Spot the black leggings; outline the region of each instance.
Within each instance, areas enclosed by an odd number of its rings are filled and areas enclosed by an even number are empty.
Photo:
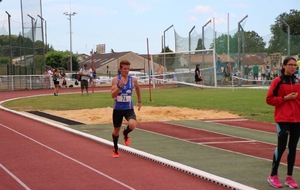
[[[274,153],[272,167],[271,176],[276,175],[277,175],[278,171],[279,163],[280,165],[281,158],[286,148],[287,142],[288,142],[288,155],[287,162],[288,162],[287,166],[287,175],[291,175],[293,174],[294,162],[295,164],[297,146],[299,138],[300,132],[300,123],[295,123],[281,122],[276,124],[277,129],[277,133],[278,139],[277,146]],[[288,136],[289,138],[289,142],[288,140]]]

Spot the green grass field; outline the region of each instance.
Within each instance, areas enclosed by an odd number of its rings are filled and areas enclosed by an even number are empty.
[[[239,115],[244,118],[253,120],[269,122],[274,122],[273,113],[274,108],[266,104],[265,100],[267,91],[262,89],[195,89],[191,87],[184,87],[180,88],[168,88],[151,90],[151,103],[150,100],[150,94],[149,90],[143,90],[142,92],[143,106],[170,106],[185,107],[203,110],[217,110],[228,111]],[[113,102],[109,92],[103,92],[99,93],[95,93],[88,96],[82,96],[79,94],[61,94],[57,97],[53,96],[42,96],[16,100],[5,103],[4,106],[20,111],[37,110],[70,110],[87,109],[107,107],[112,107]]]

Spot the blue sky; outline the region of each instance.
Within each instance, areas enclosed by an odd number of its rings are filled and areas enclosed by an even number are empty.
[[[255,31],[261,36],[265,36],[270,34],[270,26],[275,23],[276,17],[285,12],[289,13],[291,9],[298,9],[300,4],[298,0],[217,0],[213,1],[195,0],[115,0],[111,1],[95,0],[42,0],[43,17],[47,23],[47,41],[57,50],[70,50],[70,40],[69,21],[63,12],[76,12],[77,14],[72,17],[72,48],[73,52],[84,53],[89,54],[91,49],[95,49],[97,44],[105,44],[107,53],[112,49],[116,52],[129,51],[143,54],[147,54],[147,37],[149,44],[149,52],[153,54],[161,52],[163,32],[170,26],[175,26],[166,32],[166,45],[174,50],[174,28],[180,36],[188,37],[189,32],[195,25],[195,31],[200,34],[204,24],[213,18],[215,19],[215,28],[217,32],[227,32],[227,16],[229,13],[229,24],[230,30],[236,29],[239,21],[248,15],[243,27],[247,31]],[[0,4],[0,28],[8,23],[3,21],[8,18],[5,11],[9,12],[15,22],[21,21],[20,12],[20,0],[3,0]],[[33,1],[39,2],[39,0],[23,0],[23,3]]]

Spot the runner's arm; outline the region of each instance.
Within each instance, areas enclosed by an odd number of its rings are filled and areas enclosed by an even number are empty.
[[[135,88],[138,101],[137,102],[138,111],[140,111],[140,110],[142,103],[141,94],[140,87],[138,83],[136,78],[133,78],[134,88]]]
[[[117,85],[118,83],[117,77],[114,77],[112,80],[111,94],[112,98],[116,98],[116,97],[119,93],[120,91],[120,87],[119,89]]]

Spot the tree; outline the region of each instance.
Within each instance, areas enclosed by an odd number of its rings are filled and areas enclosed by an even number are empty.
[[[216,39],[215,44],[216,42],[216,53],[219,54],[223,54],[227,53],[228,45],[227,46],[228,42],[228,36],[227,34],[223,34],[217,38]],[[211,44],[211,48],[213,47]]]
[[[6,65],[10,63],[10,58],[8,57],[0,57],[0,65]]]
[[[70,54],[68,51],[64,52],[60,51],[51,51],[46,54],[45,62],[46,66],[53,68],[63,68],[66,70],[70,70]],[[79,69],[79,65],[77,60],[77,56],[73,54],[72,55],[72,69],[73,71],[77,71]]]
[[[35,46],[34,44],[35,48],[35,53],[39,55],[43,55],[43,47],[44,45],[42,41],[40,40],[36,41],[35,42]]]
[[[63,58],[64,57],[63,52],[56,51],[52,51],[46,54],[45,63],[46,65],[51,67],[52,68],[57,68],[62,66],[62,62]]]
[[[265,49],[266,43],[264,42],[262,37],[258,35],[255,31],[250,31],[248,32],[244,32],[245,38],[245,52],[248,53],[258,53],[265,52]]]
[[[195,50],[201,50],[206,48],[204,47],[202,47],[202,38],[199,38],[197,44],[197,46]]]
[[[165,54],[165,55],[162,53],[167,53],[174,52],[167,46],[166,45],[165,49],[162,49],[161,54],[160,54],[156,57],[153,58],[155,62],[161,64],[161,65],[166,67],[168,71],[173,71],[174,69],[175,55],[176,54]],[[165,58],[166,62],[164,64],[164,60]]]
[[[288,44],[288,28],[285,23],[284,25],[284,20],[290,27],[290,50],[291,55],[295,55],[299,54],[300,50],[300,11],[299,11],[292,9],[289,14],[285,13],[280,14],[276,19],[275,24],[271,26],[272,37],[268,44],[270,44],[268,50],[269,53],[281,52],[285,55],[287,54]]]
[[[33,41],[27,37],[23,37],[20,32],[19,35],[11,35],[11,38],[9,38],[9,35],[0,35],[0,64],[10,64],[10,59],[11,51],[12,49],[12,58],[23,58],[19,63],[23,66],[31,66],[38,70],[44,70],[44,59],[43,55],[44,51],[43,48],[45,48],[45,62],[46,66],[54,68],[65,68],[66,70],[70,70],[70,52],[66,51],[67,52],[60,52],[54,51],[53,47],[43,43],[42,41],[38,40],[34,42],[34,53],[33,50]],[[77,55],[72,54],[72,70],[76,71],[80,68],[77,60]],[[33,52],[35,56],[35,60],[32,61],[30,58],[27,59],[26,57],[32,57]]]
[[[245,53],[257,53],[264,52],[266,43],[264,42],[262,37],[259,36],[256,32],[252,31],[245,31],[240,33],[240,50],[242,53],[243,49],[242,50],[244,44],[245,49]],[[217,38],[216,39],[216,53],[219,54],[226,54],[228,50],[228,36],[227,34],[223,34]],[[230,53],[238,53],[238,33],[235,33],[233,37],[229,36],[230,48]],[[210,48],[213,48],[213,44],[211,44]]]
[[[33,44],[31,39],[22,37],[20,33],[19,35],[11,35],[12,52],[12,56],[15,57],[19,57],[25,55],[32,55],[33,53],[33,49],[32,51]],[[4,55],[10,55],[10,46],[9,35],[1,35],[0,38],[0,42],[2,49],[3,47],[1,54]],[[35,50],[36,52],[37,48],[41,48],[43,45],[41,41],[36,41],[35,44]]]

